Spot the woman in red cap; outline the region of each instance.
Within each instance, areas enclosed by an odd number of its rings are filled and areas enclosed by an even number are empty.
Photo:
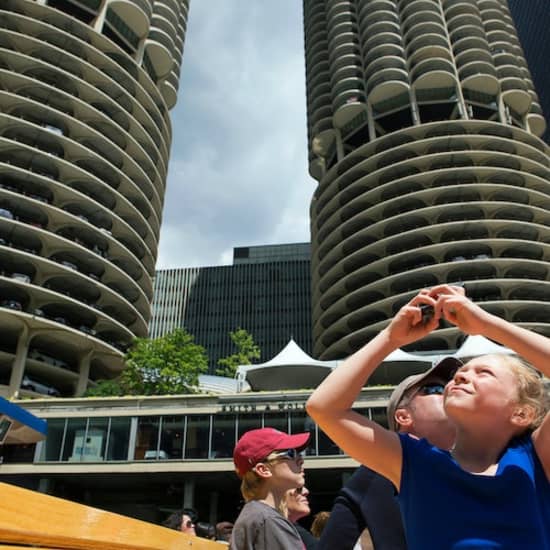
[[[246,502],[234,525],[230,545],[231,550],[303,550],[303,544],[294,526],[286,517],[284,506],[286,492],[304,484],[303,451],[308,444],[310,433],[303,433],[290,435],[271,428],[264,428],[247,431],[239,440],[234,450],[233,458],[237,473],[241,479],[241,492]]]

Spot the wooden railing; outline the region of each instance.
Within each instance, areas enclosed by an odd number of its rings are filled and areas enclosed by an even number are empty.
[[[228,547],[219,543],[188,535],[156,525],[40,493],[0,482],[0,550],[23,550],[22,546],[56,550],[221,550]]]

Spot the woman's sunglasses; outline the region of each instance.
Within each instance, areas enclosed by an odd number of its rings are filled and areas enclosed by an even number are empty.
[[[270,454],[268,458],[271,459],[281,459],[294,460],[298,458],[305,458],[305,451],[299,451],[296,449],[292,448],[290,449],[278,451],[275,451]]]

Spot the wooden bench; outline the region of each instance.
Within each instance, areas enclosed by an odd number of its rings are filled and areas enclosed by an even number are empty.
[[[188,535],[156,525],[40,493],[0,482],[0,550],[22,550],[26,547],[31,547],[55,550],[219,550],[228,549],[227,545]]]

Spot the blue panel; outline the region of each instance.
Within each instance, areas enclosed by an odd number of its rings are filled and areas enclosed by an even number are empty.
[[[35,416],[21,407],[1,397],[0,398],[0,415],[4,415],[44,436],[47,434],[47,423],[46,421]]]

